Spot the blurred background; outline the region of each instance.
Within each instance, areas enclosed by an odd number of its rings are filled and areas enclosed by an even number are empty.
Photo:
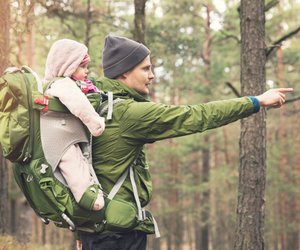
[[[240,76],[241,39],[239,10],[241,1],[233,0],[122,0],[45,0],[0,0],[0,26],[1,74],[7,66],[16,66],[29,65],[43,78],[45,60],[50,47],[56,39],[69,38],[85,43],[88,47],[91,58],[90,76],[103,76],[101,61],[104,38],[108,33],[123,36],[145,43],[151,50],[152,61],[156,79],[151,89],[151,97],[153,101],[169,104],[193,104],[237,97],[241,93]],[[159,240],[150,235],[148,248],[157,250],[202,249],[203,240],[213,250],[228,250],[233,249],[236,218],[237,196],[238,185],[240,122],[236,122],[230,125],[200,134],[158,142],[147,147],[149,164],[154,184],[153,198],[149,208],[155,214],[162,236]],[[265,0],[265,40],[267,52],[266,75],[266,88],[283,87],[293,87],[295,91],[287,96],[289,100],[281,110],[266,109],[267,143],[267,164],[265,199],[265,250],[299,250],[300,232],[300,126],[299,80],[300,64],[300,0]],[[0,249],[74,249],[74,235],[67,230],[57,228],[53,225],[45,226],[35,215],[14,181],[10,164],[1,157],[0,178],[0,207],[8,206],[7,214],[2,214]]]

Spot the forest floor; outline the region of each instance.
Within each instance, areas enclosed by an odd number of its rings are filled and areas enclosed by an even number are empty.
[[[6,236],[0,236],[0,250],[64,250],[64,248],[51,245],[41,245],[30,243],[24,243],[19,241],[15,238],[14,237],[9,235],[4,235]]]

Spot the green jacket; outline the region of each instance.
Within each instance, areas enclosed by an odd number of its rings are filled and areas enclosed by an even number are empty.
[[[168,138],[172,138],[192,134],[219,127],[250,115],[254,113],[254,107],[250,98],[246,97],[195,105],[182,105],[178,106],[161,104],[152,102],[146,99],[134,90],[116,80],[111,80],[103,77],[96,82],[97,87],[104,91],[112,91],[115,97],[123,98],[124,100],[114,105],[112,120],[106,121],[106,127],[104,133],[99,137],[93,139],[93,162],[96,173],[105,192],[109,192],[122,173],[137,159],[137,163],[134,169],[135,178],[142,206],[146,206],[150,201],[152,194],[152,183],[144,148],[145,144],[150,143]],[[134,201],[132,190],[129,178],[128,177],[116,196],[130,201]]]

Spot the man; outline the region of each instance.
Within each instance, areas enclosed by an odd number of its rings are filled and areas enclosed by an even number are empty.
[[[255,97],[245,97],[188,106],[174,106],[155,103],[148,100],[149,88],[154,78],[150,57],[150,52],[148,48],[141,44],[126,38],[108,35],[105,40],[105,46],[103,52],[103,66],[105,78],[101,79],[97,82],[99,88],[105,91],[112,91],[119,101],[114,104],[112,120],[106,120],[106,129],[101,137],[93,139],[93,163],[96,173],[105,192],[109,193],[112,188],[122,174],[131,168],[137,188],[138,202],[143,207],[149,203],[152,193],[152,184],[144,149],[145,144],[169,138],[187,135],[219,127],[258,112],[260,108],[269,106],[278,107],[282,106],[285,100],[285,92],[289,92],[293,89],[273,89]],[[81,238],[84,250],[91,249],[104,249],[141,250],[146,249],[146,234],[155,232],[155,222],[149,214],[147,217],[140,220],[140,224],[131,231],[124,233],[105,233],[100,234],[82,233]],[[135,201],[134,189],[129,176],[115,196],[130,201]]]

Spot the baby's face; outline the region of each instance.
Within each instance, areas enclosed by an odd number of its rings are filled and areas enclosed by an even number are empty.
[[[88,72],[88,64],[83,65],[79,66],[76,70],[72,75],[72,79],[73,78],[76,80],[85,80],[87,78]]]

